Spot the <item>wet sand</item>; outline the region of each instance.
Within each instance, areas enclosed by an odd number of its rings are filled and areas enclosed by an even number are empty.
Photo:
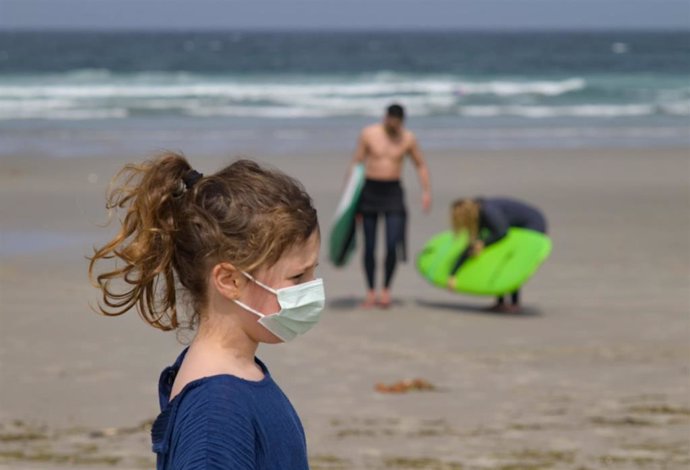
[[[423,283],[410,263],[401,266],[395,281],[395,309],[358,311],[364,285],[358,257],[343,271],[332,268],[323,255],[321,274],[325,278],[329,303],[320,326],[289,345],[261,347],[260,354],[299,412],[305,426],[313,469],[672,469],[690,466],[690,160],[687,150],[610,150],[429,152],[435,203],[432,214],[422,215],[416,177],[409,165],[404,176],[410,213],[410,258],[428,237],[446,226],[448,202],[462,195],[511,195],[540,205],[549,219],[554,248],[551,258],[524,289],[524,315],[491,315],[480,310],[491,300],[451,295]],[[157,412],[156,380],[161,369],[172,362],[182,347],[175,335],[148,328],[134,312],[118,318],[104,318],[90,311],[88,303],[97,301],[97,291],[87,283],[85,257],[91,244],[106,241],[108,230],[95,225],[104,221],[104,192],[108,179],[128,158],[38,160],[26,154],[0,160],[0,217],[3,223],[0,250],[0,469],[152,468],[148,429]],[[326,234],[350,155],[311,155],[262,159],[301,179],[316,201]],[[435,386],[435,390],[397,395],[377,393],[375,384],[421,377]],[[190,159],[204,174],[219,168],[225,159]]]

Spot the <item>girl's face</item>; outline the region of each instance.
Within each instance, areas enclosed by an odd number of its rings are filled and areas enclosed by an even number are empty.
[[[251,274],[260,282],[276,290],[282,288],[293,286],[314,280],[318,263],[318,257],[320,249],[320,236],[318,231],[314,231],[310,237],[302,244],[293,247],[285,252],[276,264],[267,269],[262,268]],[[248,279],[239,300],[258,311],[270,315],[280,311],[280,306],[275,295]],[[258,323],[259,317],[245,310],[243,314],[249,321],[247,325],[247,333],[258,342],[274,343],[282,341]]]

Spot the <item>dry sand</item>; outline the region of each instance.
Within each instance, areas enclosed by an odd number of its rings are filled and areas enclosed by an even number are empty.
[[[435,202],[431,215],[421,215],[418,185],[412,169],[406,168],[407,199],[411,209],[410,244],[412,254],[432,234],[445,227],[448,203],[458,195],[512,195],[542,206],[549,219],[555,248],[551,257],[524,290],[525,314],[518,316],[485,314],[479,309],[490,301],[452,295],[425,285],[409,263],[400,267],[395,286],[396,309],[360,311],[355,308],[364,288],[358,259],[342,271],[322,263],[329,303],[320,326],[289,345],[261,347],[260,354],[303,418],[313,469],[678,469],[690,466],[690,211],[689,158],[686,150],[544,150],[511,152],[429,152]],[[132,468],[152,468],[148,428],[157,411],[156,383],[160,370],[172,362],[182,347],[174,336],[147,327],[134,312],[119,318],[104,318],[88,310],[98,293],[87,283],[84,258],[91,244],[105,241],[108,230],[95,226],[104,220],[104,189],[108,179],[128,158],[48,160],[19,156],[0,160],[0,216],[2,223],[0,330],[0,468]],[[316,201],[326,233],[349,156],[328,155],[265,159],[303,180]],[[387,396],[373,390],[376,383],[418,377],[435,384],[436,391]],[[216,170],[224,159],[191,160],[202,173]]]

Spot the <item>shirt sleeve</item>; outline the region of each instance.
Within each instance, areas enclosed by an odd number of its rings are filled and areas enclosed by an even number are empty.
[[[184,400],[189,402],[190,406],[180,408],[176,425],[179,426],[171,468],[177,470],[252,470],[256,469],[255,440],[255,433],[251,417],[246,408],[246,404],[238,400],[231,400],[226,393],[214,393],[214,390],[206,390],[204,394],[186,396]]]
[[[500,209],[489,203],[485,203],[482,205],[481,212],[483,227],[481,228],[486,228],[491,233],[483,240],[486,247],[498,241],[506,236],[510,226],[508,221]]]
[[[471,255],[472,251],[472,247],[471,246],[466,248],[456,261],[451,270],[451,276],[455,276],[457,272],[460,268]]]

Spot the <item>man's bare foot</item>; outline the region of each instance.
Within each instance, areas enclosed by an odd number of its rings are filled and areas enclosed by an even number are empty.
[[[508,305],[505,311],[506,313],[517,314],[518,314],[522,312],[522,309],[520,305],[518,304],[513,304],[509,306]]]
[[[388,308],[390,307],[392,302],[391,299],[390,291],[388,289],[384,289],[381,293],[381,295],[378,303],[379,307],[384,308]]]
[[[377,303],[375,291],[368,291],[364,301],[360,304],[360,308],[369,309],[375,307]]]
[[[488,312],[499,313],[506,313],[508,308],[509,308],[506,304],[502,303],[496,303],[491,306],[486,308],[487,313]]]
[[[516,304],[509,305],[504,303],[497,303],[492,306],[486,309],[486,311],[496,313],[502,313],[517,314],[521,312],[521,308],[520,305]]]

